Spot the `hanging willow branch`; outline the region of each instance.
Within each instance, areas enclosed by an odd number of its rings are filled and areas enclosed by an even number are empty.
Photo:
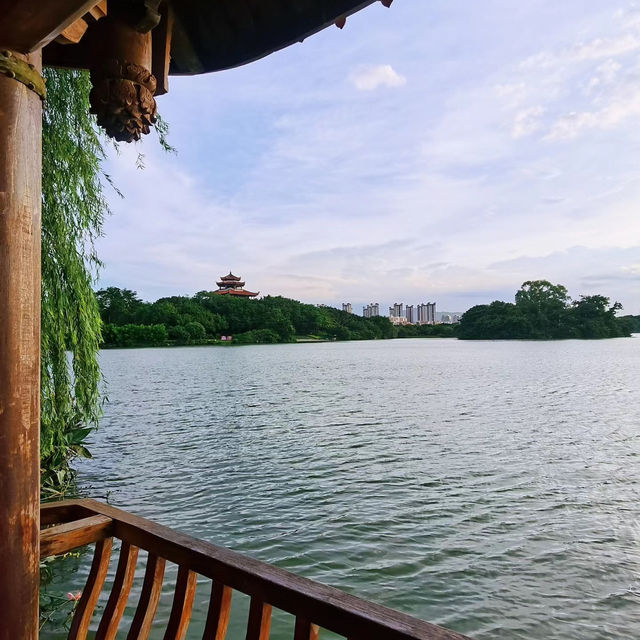
[[[82,444],[91,428],[95,427],[102,411],[99,389],[101,377],[98,360],[101,326],[99,311],[93,290],[100,262],[93,243],[101,235],[104,216],[109,211],[101,186],[101,165],[105,154],[93,117],[89,115],[89,93],[91,88],[88,72],[46,69],[44,74],[47,80],[47,99],[43,119],[42,300],[41,453],[44,491],[67,484],[73,476],[67,464],[74,455],[88,455]]]

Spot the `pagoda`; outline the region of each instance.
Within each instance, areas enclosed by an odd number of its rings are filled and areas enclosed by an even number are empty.
[[[216,283],[219,289],[213,293],[221,295],[230,295],[250,298],[258,296],[260,292],[251,292],[244,289],[245,282],[241,280],[241,278],[230,273],[225,276],[221,276],[219,281]]]

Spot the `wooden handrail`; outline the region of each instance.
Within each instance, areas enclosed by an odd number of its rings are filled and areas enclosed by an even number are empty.
[[[123,547],[147,550],[152,558],[160,558],[179,565],[179,574],[166,638],[182,638],[186,629],[194,594],[196,574],[213,579],[213,587],[206,627],[215,632],[214,638],[223,638],[228,621],[232,588],[252,597],[246,638],[267,639],[272,606],[296,616],[295,640],[317,638],[319,626],[352,640],[370,640],[378,637],[387,640],[464,640],[464,636],[383,606],[366,601],[332,587],[309,580],[268,564],[184,534],[105,504],[90,499],[57,503],[70,514],[74,509],[110,520],[108,531],[123,542]],[[150,627],[149,615],[145,612],[141,597],[142,614],[145,630]],[[150,585],[144,597],[151,598]],[[55,509],[56,505],[46,505],[43,509]]]
[[[51,556],[64,554],[71,550],[113,536],[113,520],[107,516],[98,514],[77,520],[52,526],[40,531],[40,559]]]

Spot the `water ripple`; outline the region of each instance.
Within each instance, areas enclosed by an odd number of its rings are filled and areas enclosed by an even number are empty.
[[[227,348],[157,349],[103,352],[102,361],[111,402],[91,446],[95,459],[80,466],[85,493],[110,496],[112,503],[188,532],[484,640],[508,638],[542,639],[635,637],[640,629],[640,464],[640,340],[544,343],[508,343],[405,340],[401,341]],[[192,629],[194,638],[202,628],[208,585],[199,586]],[[241,638],[246,603],[239,599],[229,638]],[[277,618],[272,638],[286,638],[291,622]],[[168,579],[159,614],[167,618],[172,578]],[[88,560],[78,566],[80,576],[86,574]]]

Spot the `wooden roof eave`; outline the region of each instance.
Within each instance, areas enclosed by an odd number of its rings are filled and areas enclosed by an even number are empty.
[[[204,0],[190,0],[172,5],[175,18],[170,70],[170,75],[189,75],[229,69],[252,62],[304,39],[335,23],[338,18],[350,15],[377,1],[375,0],[264,0],[258,3],[247,0],[222,0],[212,4]],[[194,10],[198,5],[202,10]]]
[[[181,0],[170,3],[171,27],[170,65],[168,71],[169,75],[192,75],[223,70],[247,64],[304,39],[335,23],[337,19],[351,15],[378,0],[262,0],[258,3],[251,0]],[[86,69],[91,64],[88,43],[91,39],[91,27],[86,36],[77,44],[70,45],[53,42],[43,50],[45,65]],[[156,30],[167,24],[164,17],[161,25],[153,30],[154,40]]]

